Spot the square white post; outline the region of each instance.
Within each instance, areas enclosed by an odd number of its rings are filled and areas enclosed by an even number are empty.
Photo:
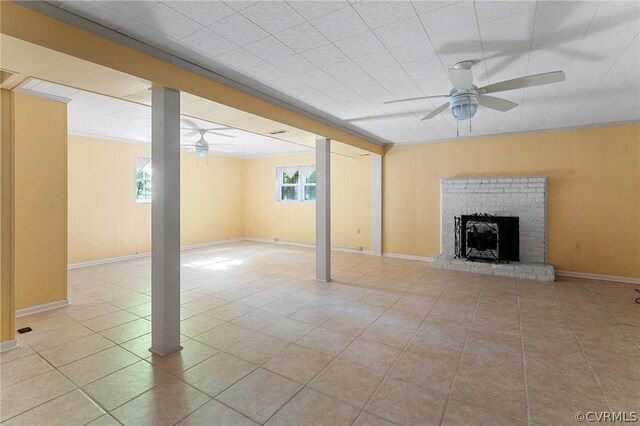
[[[172,89],[160,87],[152,90],[152,345],[150,351],[161,356],[165,356],[181,349],[180,342],[180,149],[180,92]]]
[[[316,250],[316,279],[320,281],[327,282],[331,281],[331,231],[330,174],[331,170],[330,163],[331,150],[330,149],[331,143],[330,139],[322,138],[316,140]]]
[[[382,256],[382,172],[382,156],[373,156],[373,219],[372,223],[373,227],[372,238],[373,254],[376,256]]]

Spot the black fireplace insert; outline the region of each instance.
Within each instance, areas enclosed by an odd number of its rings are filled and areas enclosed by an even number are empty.
[[[484,213],[475,213],[454,218],[455,226],[455,258],[464,258],[471,261],[478,261],[502,263],[508,263],[512,261],[519,261],[519,217],[495,216]]]

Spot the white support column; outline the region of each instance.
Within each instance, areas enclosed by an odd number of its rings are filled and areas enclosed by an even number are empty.
[[[373,254],[376,256],[382,256],[382,156],[374,156],[373,161],[373,227],[372,238]]]
[[[172,89],[155,87],[152,91],[152,255],[152,345],[150,351],[161,356],[165,356],[181,349],[180,342],[180,149],[180,92]]]
[[[330,168],[331,143],[330,139],[323,138],[316,140],[316,243],[316,279],[320,281],[327,282],[331,281],[331,207],[330,186],[331,188],[330,176],[331,166]]]

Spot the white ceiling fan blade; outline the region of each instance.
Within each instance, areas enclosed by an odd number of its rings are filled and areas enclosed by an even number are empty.
[[[183,135],[187,136],[188,137],[194,136],[199,134],[199,132],[197,130],[188,128],[181,128],[182,132],[183,130]]]
[[[478,94],[492,93],[542,85],[565,81],[565,75],[563,71],[556,71],[553,72],[538,74],[514,79],[492,84],[478,89]]]
[[[195,122],[187,118],[183,118],[180,120],[190,128],[194,130],[197,130],[199,127]]]
[[[408,98],[396,100],[386,101],[382,103],[384,104],[390,104],[404,102],[411,101],[428,99],[435,98],[447,98],[451,95],[446,94],[448,95],[442,95],[424,96]]]
[[[210,150],[218,152],[227,153],[233,153],[235,150],[236,146],[232,144],[209,144],[209,146]]]
[[[235,138],[235,136],[234,135],[230,135],[213,131],[209,130],[207,130],[207,133],[225,137],[230,138]]]
[[[480,95],[478,99],[479,104],[486,107],[496,110],[504,112],[508,111],[518,106],[518,104],[508,100],[500,98],[484,95]]]
[[[469,90],[472,88],[473,80],[473,75],[471,69],[457,68],[450,68],[448,71],[449,78],[453,85],[457,89]]]
[[[424,117],[420,120],[427,120],[432,118],[436,116],[445,110],[449,107],[449,103],[445,103],[440,106]]]

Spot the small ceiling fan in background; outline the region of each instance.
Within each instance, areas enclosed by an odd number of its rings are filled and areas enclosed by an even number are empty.
[[[475,114],[479,105],[499,111],[506,112],[519,105],[509,100],[486,95],[486,94],[537,86],[560,82],[565,80],[565,75],[563,71],[557,71],[527,76],[492,84],[479,88],[473,85],[473,74],[471,68],[481,60],[466,60],[457,63],[448,70],[448,75],[453,87],[448,95],[424,96],[383,102],[387,104],[435,98],[449,98],[448,102],[440,106],[421,119],[425,121],[436,116],[448,108],[450,108],[453,115],[458,121],[472,118]]]
[[[234,144],[222,143],[210,143],[205,138],[206,133],[229,138],[235,138],[235,136],[219,132],[232,129],[226,127],[212,128],[201,128],[194,122],[186,118],[181,118],[182,123],[189,127],[182,127],[181,130],[188,131],[183,134],[188,137],[193,136],[200,135],[199,140],[195,142],[181,143],[180,147],[187,147],[191,149],[188,151],[195,151],[196,155],[201,158],[207,158],[209,151],[225,153],[230,153],[234,152],[236,146]]]

